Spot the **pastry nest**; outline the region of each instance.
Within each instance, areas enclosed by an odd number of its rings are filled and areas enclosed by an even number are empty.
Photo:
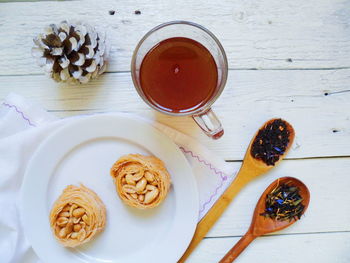
[[[104,204],[94,191],[91,190],[81,184],[80,187],[72,185],[67,186],[54,204],[50,214],[50,225],[56,239],[65,247],[75,247],[89,241],[98,233],[104,229],[106,221],[106,209]]]
[[[153,208],[159,205],[165,198],[169,190],[171,183],[170,176],[163,162],[155,156],[146,156],[138,154],[130,154],[123,156],[115,162],[111,169],[110,173],[116,186],[116,189],[121,199],[127,204],[133,207],[144,209]]]

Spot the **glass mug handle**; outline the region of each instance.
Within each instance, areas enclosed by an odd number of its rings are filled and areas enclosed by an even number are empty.
[[[213,111],[212,111],[210,107],[209,109],[201,113],[192,116],[195,121],[198,125],[207,135],[213,139],[219,139],[224,133],[221,123]]]

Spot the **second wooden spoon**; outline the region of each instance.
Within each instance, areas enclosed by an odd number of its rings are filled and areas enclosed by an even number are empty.
[[[237,243],[222,259],[219,263],[229,263],[233,262],[250,243],[256,238],[263,235],[281,230],[287,227],[296,222],[296,219],[282,221],[276,220],[270,218],[266,218],[261,215],[265,210],[265,202],[267,194],[268,194],[279,185],[285,183],[298,187],[300,195],[303,199],[302,203],[304,206],[303,214],[305,212],[308,206],[310,198],[310,194],[308,188],[299,180],[295,178],[291,177],[284,177],[278,179],[271,184],[264,192],[261,196],[256,206],[250,227],[246,234],[240,239]]]

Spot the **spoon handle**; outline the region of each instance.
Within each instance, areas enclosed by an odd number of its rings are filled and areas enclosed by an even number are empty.
[[[189,256],[197,246],[207,233],[230,204],[232,200],[241,190],[247,184],[255,177],[259,175],[257,170],[254,170],[250,167],[244,163],[234,180],[231,184],[225,191],[222,195],[211,208],[198,224],[195,232],[191,242],[187,249],[181,258],[177,263],[184,263]]]
[[[230,263],[234,261],[249,244],[256,238],[251,232],[247,232],[227,253],[219,262],[220,263]]]
[[[237,175],[235,179],[222,195],[198,224],[195,232],[191,242],[186,251],[181,258],[177,263],[184,263],[188,257],[201,241],[205,236],[218,219],[223,213],[229,205],[232,200],[248,182],[247,177],[249,171],[245,169],[241,169]]]

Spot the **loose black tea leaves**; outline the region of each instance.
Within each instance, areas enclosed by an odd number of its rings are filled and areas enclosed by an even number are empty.
[[[287,128],[286,122],[281,119],[277,119],[272,122],[266,125],[261,129],[259,131],[252,145],[251,149],[251,153],[253,157],[257,159],[262,160],[265,164],[274,166],[279,159],[281,155],[283,155],[287,148],[289,141],[290,132]]]
[[[265,206],[265,211],[259,215],[276,220],[283,221],[287,220],[291,221],[292,219],[296,220],[300,219],[305,207],[302,203],[303,199],[299,193],[299,188],[290,184],[290,182],[279,185],[279,183],[266,197]]]

